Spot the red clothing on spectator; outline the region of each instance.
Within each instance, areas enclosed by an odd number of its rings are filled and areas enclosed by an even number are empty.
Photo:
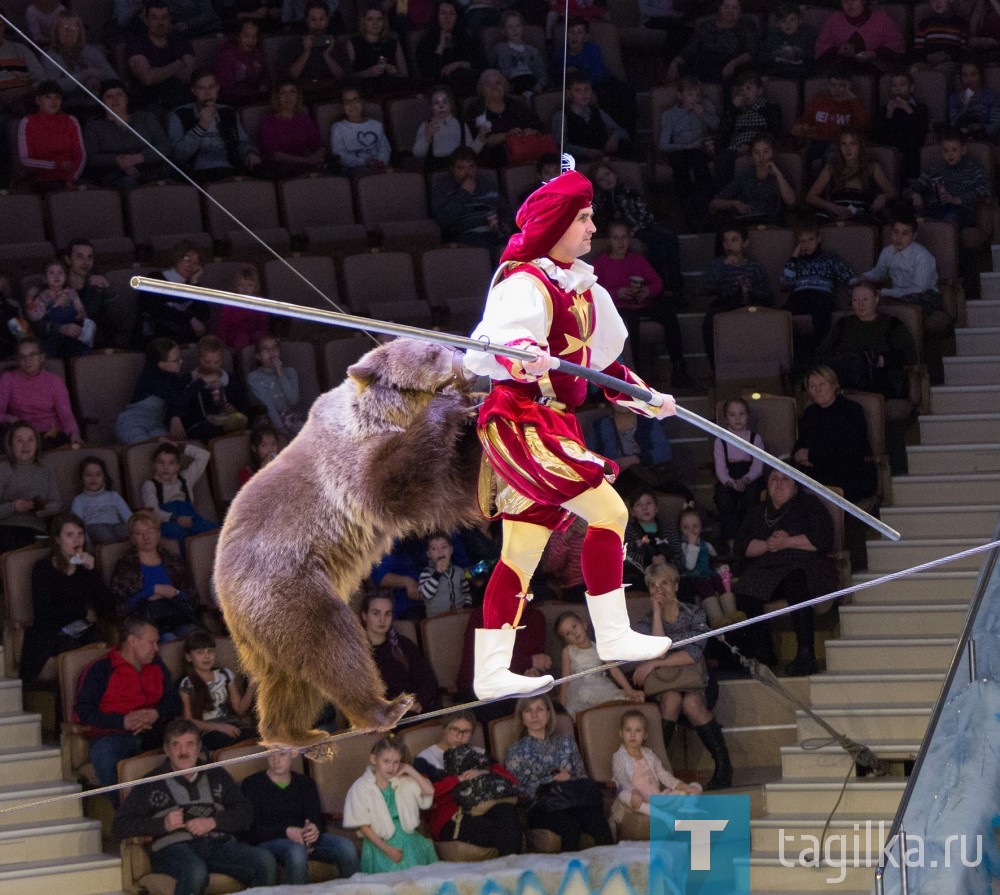
[[[20,161],[33,181],[40,184],[61,183],[74,184],[83,170],[86,158],[82,134],[79,123],[75,117],[61,112],[54,114],[36,112],[21,119],[18,131],[18,145]]]
[[[451,795],[452,790],[461,782],[457,775],[449,775],[434,784],[434,800],[428,818],[428,823],[432,839],[439,840],[442,828],[458,813],[458,806]],[[491,771],[505,778],[514,785],[518,785],[517,779],[499,763],[495,763],[491,765]]]
[[[594,263],[594,271],[600,284],[609,292],[616,307],[627,310],[649,306],[652,298],[660,294],[664,287],[663,281],[644,256],[631,251],[622,259],[615,259],[607,254],[599,256]],[[630,285],[631,276],[643,277],[651,298],[641,305],[624,304],[617,294],[621,289]]]
[[[845,101],[836,101],[827,93],[821,93],[814,97],[807,106],[799,120],[800,124],[815,127],[814,133],[810,134],[810,139],[822,141],[834,141],[840,129],[848,125],[852,125],[863,128],[868,125],[869,111],[863,102],[856,97]]]
[[[69,435],[72,440],[78,440],[80,435],[79,426],[73,414],[66,385],[58,376],[44,369],[37,376],[29,376],[17,369],[6,372],[0,377],[0,422],[12,422],[23,418],[40,434],[55,430]]]
[[[228,347],[235,352],[240,350],[248,345],[252,345],[269,334],[270,316],[264,312],[225,305],[220,308],[214,334]]]

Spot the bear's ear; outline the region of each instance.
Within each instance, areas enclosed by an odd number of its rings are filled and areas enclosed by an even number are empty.
[[[379,376],[384,366],[384,361],[381,355],[375,351],[371,351],[347,369],[347,376],[362,387],[370,386]]]

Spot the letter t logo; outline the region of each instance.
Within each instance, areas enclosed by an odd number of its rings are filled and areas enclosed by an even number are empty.
[[[676,831],[690,832],[691,844],[691,871],[711,871],[711,832],[725,830],[729,822],[728,820],[674,820],[674,827]]]

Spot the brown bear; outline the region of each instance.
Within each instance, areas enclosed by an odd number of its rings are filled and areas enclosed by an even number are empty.
[[[329,735],[312,727],[325,700],[335,703],[355,728],[391,728],[413,704],[408,694],[389,702],[366,636],[348,601],[396,538],[450,529],[481,519],[475,490],[481,454],[471,421],[469,386],[461,369],[461,353],[444,346],[399,338],[373,350],[349,368],[347,381],[317,399],[300,434],[235,496],[221,532],[214,571],[219,600],[244,670],[258,683],[259,734],[267,745],[310,746]]]

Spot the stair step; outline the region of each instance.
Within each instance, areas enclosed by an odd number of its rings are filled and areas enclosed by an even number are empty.
[[[8,785],[0,786],[0,809],[17,808],[47,799],[81,792],[81,787],[77,784],[66,783],[61,780],[41,782],[29,785]],[[2,815],[8,823],[23,823],[81,817],[81,799],[68,799]]]
[[[954,655],[957,642],[957,638],[925,639],[900,639],[831,640],[826,643],[826,665],[828,671],[849,673],[882,671],[893,672],[938,672],[947,668]]]
[[[0,741],[7,747],[21,746],[26,747],[39,745],[41,741],[41,715],[37,713],[20,711],[0,712]]]
[[[965,357],[989,355],[1000,355],[1000,327],[968,327],[956,329],[955,333],[956,349],[956,355]]]
[[[811,707],[822,715],[828,706],[855,706],[859,708],[877,708],[881,706],[924,706],[933,703],[939,695],[945,676],[943,671],[932,673],[838,673],[828,672],[813,676],[810,680]]]
[[[996,386],[984,385],[967,385],[949,386],[935,386],[931,388],[931,411],[936,414],[966,414],[995,411],[997,405]]]
[[[939,638],[959,636],[967,614],[967,608],[963,605],[916,605],[889,606],[845,606],[840,608],[841,637],[850,639],[881,638],[890,632],[894,635],[913,638],[924,637]]]
[[[920,707],[889,707],[867,708],[824,707],[820,717],[836,730],[858,742],[877,739],[904,742],[919,741],[923,739],[932,711],[931,703]],[[831,735],[807,713],[799,711],[797,715],[798,738],[800,743],[807,740],[827,740]]]
[[[910,575],[855,592],[852,596],[852,605],[868,605],[918,603],[928,603],[935,604],[949,602],[968,604],[974,594],[978,573],[965,571],[947,571],[942,567],[932,571]],[[872,573],[854,573],[851,580],[856,584],[875,580],[882,576]]]
[[[824,746],[820,748],[803,748],[799,743],[781,748],[782,778],[787,781],[802,779],[825,779],[841,781],[847,778],[849,770],[854,774],[855,764],[854,757],[838,745]],[[877,756],[888,761],[905,761],[913,760],[919,751],[920,746],[919,742],[905,744],[901,743],[880,743],[870,740],[864,744]]]
[[[17,678],[0,678],[0,712],[18,712],[23,710],[22,693],[22,682]],[[2,662],[2,656],[0,656],[0,662]],[[0,668],[4,667],[0,664]]]
[[[813,843],[807,836],[819,841],[824,832],[824,821],[812,818],[767,817],[751,821],[751,846],[754,853],[778,852],[781,838],[784,833],[784,850],[786,857],[791,854],[797,857]],[[837,858],[845,854],[852,863],[855,855],[877,857],[888,836],[892,817],[874,820],[869,817],[844,818],[839,811],[826,830],[830,844],[830,855]]]
[[[994,505],[1000,502],[1000,474],[968,474],[964,475],[902,476],[893,478],[893,492],[894,506],[924,506],[948,503],[975,505]]]
[[[877,857],[867,862],[860,862],[856,868],[853,861],[844,866],[823,866],[819,867],[799,866],[796,855],[786,854],[783,865],[777,853],[752,854],[749,867],[750,891],[757,893],[771,893],[778,889],[792,891],[799,895],[804,893],[836,891],[840,894],[853,892],[869,894],[872,889],[873,874],[878,864]]]
[[[60,749],[57,747],[43,746],[17,747],[0,749],[0,786],[5,785],[37,783],[58,779],[62,773]]]
[[[59,858],[21,863],[0,868],[0,895],[22,895],[59,892],[75,895],[97,895],[120,888],[122,883],[122,867],[120,857],[101,854],[79,856],[74,859]]]
[[[920,440],[923,445],[938,445],[1000,442],[1000,414],[968,414],[924,415],[919,418]],[[894,499],[897,504],[905,502],[896,498],[894,491]],[[996,367],[1000,367],[995,358],[992,362]]]
[[[936,537],[943,533],[956,538],[973,537],[987,537],[991,534],[1000,513],[1000,506],[963,506],[941,505],[928,507],[885,507],[880,509],[880,518],[901,533],[904,539]],[[914,473],[914,455],[910,454],[910,471]],[[945,471],[942,469],[921,470],[920,472],[935,473]],[[937,451],[943,453],[947,449],[927,448],[928,453]],[[954,472],[966,471],[973,472],[978,470],[959,470]],[[996,472],[1000,472],[1000,463],[998,464]],[[1000,448],[996,457],[1000,460]],[[954,456],[963,456],[963,451]]]
[[[883,540],[869,542],[867,546],[868,562],[868,570],[875,573],[897,571],[963,551],[989,542],[989,538],[940,538],[923,540],[903,540],[895,542]],[[974,554],[968,557],[948,563],[947,569],[973,571],[978,570],[985,560],[985,555]]]
[[[975,385],[1000,384],[1000,366],[997,362],[996,357],[981,356],[979,357],[944,357],[943,362],[946,385]]]
[[[61,819],[38,823],[23,823],[0,826],[0,871],[3,866],[44,860],[52,858],[72,858],[82,855],[101,853],[101,821],[81,817]]]
[[[838,813],[851,814],[865,814],[870,817],[892,817],[905,790],[906,780],[902,778],[885,779],[855,778],[843,786],[842,781],[814,780],[779,781],[765,784],[765,794],[768,814],[778,817],[785,814],[796,814],[825,820],[837,802],[843,788],[843,797],[838,808]],[[808,812],[802,809],[808,805]]]
[[[1000,446],[995,443],[981,444],[929,445],[915,445],[907,447],[907,459],[909,475],[970,474],[1000,473]]]
[[[982,300],[967,302],[967,324],[972,327],[993,327],[1000,326],[1000,300],[994,300],[982,299]]]

